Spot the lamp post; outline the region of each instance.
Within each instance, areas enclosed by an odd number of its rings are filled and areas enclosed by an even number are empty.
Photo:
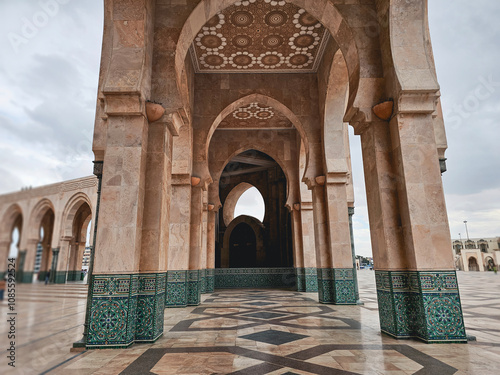
[[[461,237],[461,233],[459,233],[460,245],[462,250],[464,248],[463,245]]]

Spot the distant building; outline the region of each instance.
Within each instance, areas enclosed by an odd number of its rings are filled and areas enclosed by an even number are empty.
[[[82,265],[82,269],[86,269],[88,270],[90,263],[91,247],[89,246],[88,245],[85,249],[83,256]]]
[[[500,260],[500,237],[495,237],[491,238],[481,238],[459,239],[453,239],[452,243],[457,269],[465,271],[492,271],[494,266],[498,267]]]

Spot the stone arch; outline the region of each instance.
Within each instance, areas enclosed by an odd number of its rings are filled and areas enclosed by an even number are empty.
[[[250,216],[244,215],[240,215],[231,222],[227,228],[224,234],[223,243],[223,247],[221,251],[221,264],[223,268],[229,268],[229,260],[230,256],[229,252],[230,244],[230,238],[233,231],[239,224],[244,223],[248,225],[253,229],[256,239],[257,264],[262,263],[265,259],[264,231],[264,227],[262,223],[257,219]]]
[[[91,214],[90,219],[86,220],[87,226],[92,216],[92,204],[89,197],[85,193],[79,192],[72,196],[67,202],[63,212],[63,218],[61,230],[61,237],[69,237],[73,236],[73,223],[75,216],[80,208],[86,203],[90,209]]]
[[[344,122],[344,118],[348,102],[348,94],[349,86],[347,66],[340,50],[337,50],[333,57],[332,63],[329,76],[325,100],[325,104],[322,131],[322,135],[325,163],[325,172],[348,172],[348,167],[346,157],[346,151]]]
[[[495,260],[490,256],[486,256],[484,259],[484,266],[485,270],[490,271],[494,270],[493,269],[496,265]]]
[[[7,209],[2,218],[1,224],[0,229],[1,227],[0,234],[0,242],[9,242],[9,245],[12,241],[12,232],[18,224],[19,219],[21,220],[19,228],[19,233],[21,237],[22,225],[22,221],[24,217],[21,207],[16,203],[14,203]]]
[[[290,120],[300,135],[306,147],[306,152],[309,152],[309,144],[306,132],[300,120],[289,108],[279,101],[269,96],[256,93],[238,99],[222,110],[213,122],[208,132],[206,140],[205,149],[204,160],[207,160],[209,149],[211,139],[215,131],[223,119],[238,108],[248,105],[253,102],[257,102],[264,105],[272,107],[280,112]]]
[[[55,214],[55,209],[53,204],[48,198],[44,198],[38,202],[34,207],[31,212],[29,221],[28,234],[28,239],[31,240],[40,239],[40,227],[42,220],[47,212],[51,211]]]
[[[468,262],[468,270],[471,271],[480,271],[478,262],[475,256],[469,256],[467,260]]]
[[[234,213],[236,205],[240,197],[248,190],[255,186],[246,182],[242,182],[231,190],[231,191],[226,198],[223,207],[223,220],[227,227],[231,223],[234,218]]]
[[[359,84],[360,70],[360,60],[356,43],[352,29],[334,4],[329,0],[312,0],[308,1],[298,0],[286,0],[289,2],[304,9],[321,23],[330,33],[330,34],[339,46],[346,61],[349,77],[349,107],[353,104]],[[186,71],[185,60],[189,49],[198,32],[204,24],[218,13],[226,8],[235,4],[238,0],[206,0],[200,2],[188,17],[182,29],[177,43],[175,55],[175,66],[177,83],[184,106],[187,112],[190,107],[189,103],[188,82]]]
[[[434,60],[432,52],[428,22],[428,1],[410,2],[398,0],[389,2],[389,25],[387,25],[391,46],[390,51],[394,68],[396,92],[405,91],[410,93],[418,91],[433,93],[437,93],[439,89],[434,66]],[[412,21],[411,32],[408,32],[408,14],[412,14]],[[407,56],[413,56],[410,60]]]
[[[299,177],[294,175],[295,171],[293,168],[288,168],[285,162],[272,147],[268,148],[251,142],[245,143],[243,141],[239,148],[235,150],[225,158],[224,162],[220,163],[216,166],[212,166],[210,172],[213,181],[216,185],[220,180],[221,176],[224,169],[231,160],[236,156],[248,150],[257,150],[271,157],[280,167],[284,173],[287,180],[287,202],[286,206],[290,209],[295,201],[297,192],[294,186],[294,181]],[[221,206],[218,188],[216,189],[211,189],[211,192],[216,194],[216,197],[210,195],[211,202],[216,202],[217,207]]]

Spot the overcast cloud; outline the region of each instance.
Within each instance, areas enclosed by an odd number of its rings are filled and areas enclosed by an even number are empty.
[[[49,8],[40,5],[55,2],[47,1],[0,1],[0,8],[0,176],[0,194],[18,190],[24,186],[37,186],[92,174],[92,156],[91,148],[101,47],[103,15],[102,0],[79,1],[71,0],[58,0],[58,6]],[[470,237],[485,237],[500,236],[500,157],[499,153],[500,133],[500,22],[500,2],[491,0],[429,0],[430,26],[446,123],[449,148],[447,152],[448,170],[443,176],[452,236],[464,233],[463,220],[468,220]],[[371,255],[364,182],[359,137],[351,136],[351,143],[356,200],[356,212],[354,219],[357,254]],[[252,206],[256,200],[249,198],[247,202]]]

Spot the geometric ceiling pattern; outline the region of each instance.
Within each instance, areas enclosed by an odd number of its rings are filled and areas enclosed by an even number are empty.
[[[237,2],[216,15],[205,24],[196,36],[190,50],[196,73],[233,72],[311,72],[316,72],[322,58],[329,34],[319,21],[309,14],[303,9],[285,1],[263,0],[248,0]]]
[[[217,129],[239,129],[243,130],[250,129],[274,129],[293,128],[293,126],[289,119],[278,111],[271,107],[265,106],[255,102],[245,106],[241,107],[234,111],[223,119]]]

